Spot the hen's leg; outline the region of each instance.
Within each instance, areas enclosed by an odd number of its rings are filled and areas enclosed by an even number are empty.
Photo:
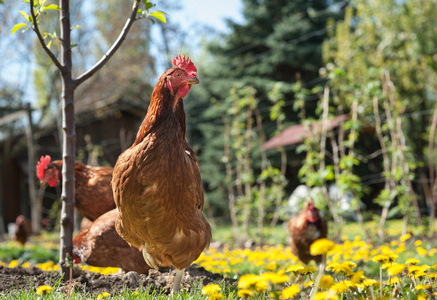
[[[176,273],[174,279],[173,291],[176,292],[178,292],[180,289],[181,282],[184,274],[184,270],[186,269],[178,270],[180,269],[176,269]]]

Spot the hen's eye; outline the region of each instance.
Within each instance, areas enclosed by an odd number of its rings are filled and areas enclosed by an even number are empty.
[[[178,77],[181,77],[181,73],[176,73],[177,78]]]

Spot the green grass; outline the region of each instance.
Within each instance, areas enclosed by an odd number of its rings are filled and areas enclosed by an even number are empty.
[[[155,300],[163,300],[167,299],[171,300],[188,299],[207,299],[207,295],[202,295],[202,285],[199,283],[188,292],[184,290],[174,294],[167,295],[156,290],[153,290],[149,287],[146,288],[142,287],[136,291],[128,289],[124,290],[120,293],[115,292],[106,297],[101,298],[103,299],[128,300],[140,299],[147,300],[151,299]],[[27,299],[49,300],[66,299],[66,293],[62,291],[59,286],[59,282],[53,285],[53,289],[50,293],[43,295],[37,295],[35,286],[33,290],[27,291],[11,291],[0,295],[0,299],[22,300]],[[87,292],[83,293],[75,291],[74,290],[70,296],[70,300],[95,299],[99,299],[99,295],[94,295]],[[224,283],[220,284],[226,295],[226,299],[237,299],[236,292],[225,288]]]

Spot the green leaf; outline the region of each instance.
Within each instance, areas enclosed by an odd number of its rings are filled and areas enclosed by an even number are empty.
[[[42,10],[61,10],[59,6],[54,4],[50,4],[48,5],[43,7]]]
[[[15,33],[15,32],[21,28],[25,27],[26,26],[28,25],[25,23],[20,23],[18,24],[17,24],[13,27],[11,31],[11,35]]]
[[[29,15],[25,12],[21,10],[19,10],[19,11],[27,21],[30,21]]]
[[[148,1],[150,0],[143,0],[143,3],[145,7],[146,11],[149,11],[151,8],[155,6],[156,5],[150,2]]]
[[[164,16],[168,15],[164,12],[160,11],[155,11],[153,12],[148,16],[153,17],[154,17],[161,21],[161,22],[166,23],[166,17]]]

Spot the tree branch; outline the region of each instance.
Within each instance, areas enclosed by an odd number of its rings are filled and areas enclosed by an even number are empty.
[[[33,5],[34,1],[31,0],[29,1],[30,5],[30,10],[32,18],[33,29],[35,32],[42,47],[48,55],[52,60],[58,69],[62,72],[64,68],[61,64],[56,57],[47,46],[44,41],[44,39],[42,36],[37,23],[37,18],[35,14]]]
[[[136,16],[140,2],[139,0],[135,0],[132,9],[131,14],[129,18],[126,22],[120,34],[117,39],[111,47],[96,64],[89,69],[89,70],[82,74],[77,78],[73,80],[73,84],[75,88],[92,76],[105,65],[110,58],[111,58],[121,45],[125,39],[131,27],[135,20],[137,20]]]

